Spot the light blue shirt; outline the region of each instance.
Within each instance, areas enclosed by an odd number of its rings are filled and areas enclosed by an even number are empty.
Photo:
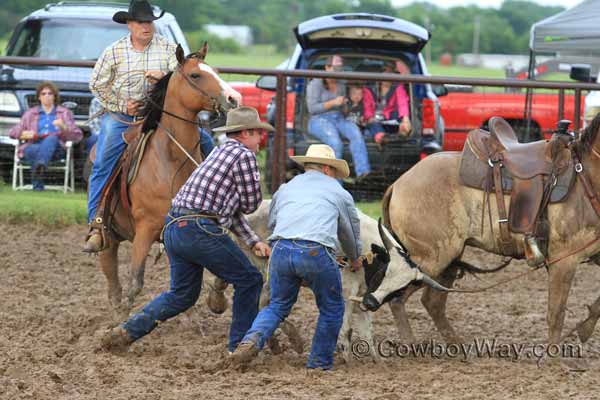
[[[309,170],[281,186],[274,195],[270,206],[269,227],[273,232],[268,240],[285,239],[297,239],[313,241],[334,249],[339,242],[346,256],[352,260],[358,258],[362,253],[362,246],[360,240],[360,221],[351,195],[334,179],[318,171]]]

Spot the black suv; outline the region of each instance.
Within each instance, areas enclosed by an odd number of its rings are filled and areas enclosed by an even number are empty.
[[[95,61],[106,47],[128,33],[127,25],[114,23],[111,19],[115,12],[128,9],[128,3],[75,2],[65,1],[46,5],[43,9],[34,11],[17,24],[8,43],[6,54],[10,56],[34,57],[48,59],[76,61]],[[78,126],[87,132],[88,128],[84,123],[89,117],[89,108],[92,97],[88,86],[92,68],[83,68],[48,66],[0,65],[0,170],[5,180],[11,175],[15,141],[7,136],[9,131],[19,120],[24,111],[37,103],[35,92],[36,86],[43,80],[53,81],[60,88],[62,105],[69,108],[73,111]],[[174,16],[166,12],[163,17],[155,22],[156,32],[171,41],[182,45],[187,54],[189,50],[186,40]],[[76,177],[82,177],[81,171],[83,154],[78,145],[76,149]],[[159,14],[160,10],[156,7],[155,14]]]

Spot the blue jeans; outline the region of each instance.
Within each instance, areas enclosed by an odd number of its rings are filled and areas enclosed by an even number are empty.
[[[342,325],[344,312],[344,304],[340,270],[330,250],[318,243],[302,240],[289,240],[281,239],[274,243],[270,264],[270,304],[261,310],[249,331],[245,335],[241,342],[254,342],[258,348],[262,349],[265,343],[272,335],[278,326],[289,314],[297,299],[301,281],[305,280],[313,292],[319,309],[319,316],[307,364],[307,368],[331,369],[333,365],[333,356],[336,346],[338,335]]]
[[[333,112],[310,116],[308,128],[310,134],[322,142],[332,147],[338,160],[343,158],[343,143],[341,137],[348,139],[350,143],[349,148],[353,158],[355,172],[358,177],[371,171],[366,147],[363,136],[357,125],[350,121],[346,120],[340,112]]]
[[[60,145],[59,136],[51,135],[34,143],[29,145],[25,148],[22,161],[32,166],[32,171],[33,171],[40,166],[47,168],[50,161],[63,157],[65,153]],[[36,177],[36,179],[32,179],[32,185],[34,190],[44,190],[44,183],[42,177],[38,176],[32,172],[32,175]]]
[[[203,156],[205,159],[211,153],[215,146],[214,141],[211,135],[203,128],[199,128],[200,138],[200,145]]]
[[[374,140],[375,133],[376,134],[380,132],[385,132],[384,128],[381,124],[377,122],[373,122],[366,125],[363,131],[365,138],[370,138],[368,139]]]
[[[109,179],[124,150],[127,146],[122,137],[123,132],[130,126],[113,118],[110,113],[105,113],[102,117],[100,132],[96,144],[96,158],[93,164],[89,179],[88,202],[88,222],[92,221],[96,214],[97,209],[100,202],[103,190]],[[116,113],[116,117],[124,121],[133,122],[133,117]]]
[[[232,312],[232,319],[229,336],[228,349],[233,352],[252,323],[257,314],[261,289],[263,284],[262,275],[227,234],[225,230],[210,219],[190,217],[171,224],[165,229],[164,242],[170,265],[170,290],[164,292],[147,304],[140,313],[133,315],[123,325],[132,339],[137,340],[150,332],[161,322],[173,317],[193,306],[200,295],[204,268],[225,281],[233,285],[234,289]],[[166,223],[170,222],[172,218],[167,216]],[[178,214],[170,213],[175,218]]]
[[[85,146],[85,155],[89,155],[93,147],[96,143],[98,139],[99,135],[100,134],[96,134],[92,133],[90,135],[85,141],[84,148]]]

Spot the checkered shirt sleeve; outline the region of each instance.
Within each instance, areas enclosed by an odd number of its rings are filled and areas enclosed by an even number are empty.
[[[229,140],[225,144],[212,151],[209,156],[191,175],[172,201],[172,206],[217,213],[220,217],[219,224],[229,228],[251,248],[261,240],[250,227],[243,215],[254,212],[263,200],[260,185],[260,176],[255,155],[247,148],[235,140]]]
[[[175,52],[177,47],[156,33],[149,45],[141,52],[134,50],[131,44],[130,34],[106,48],[96,63],[90,79],[90,89],[106,109],[113,112],[127,114],[127,100],[142,100],[145,92],[149,91],[151,84],[144,77],[144,72],[151,70],[158,70],[166,73],[175,69],[177,62]]]

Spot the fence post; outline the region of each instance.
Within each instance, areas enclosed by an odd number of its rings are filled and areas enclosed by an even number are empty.
[[[564,89],[560,89],[559,91],[559,95],[558,114],[558,120],[563,120],[564,118],[564,107],[565,91]]]
[[[286,109],[287,101],[287,77],[281,73],[277,75],[276,108],[275,134],[273,143],[272,172],[271,190],[273,194],[285,180],[286,164],[287,122],[287,113]]]
[[[575,88],[574,110],[574,132],[578,132],[581,127],[580,121],[581,119],[581,96],[582,92],[581,89],[577,88],[576,90]]]

